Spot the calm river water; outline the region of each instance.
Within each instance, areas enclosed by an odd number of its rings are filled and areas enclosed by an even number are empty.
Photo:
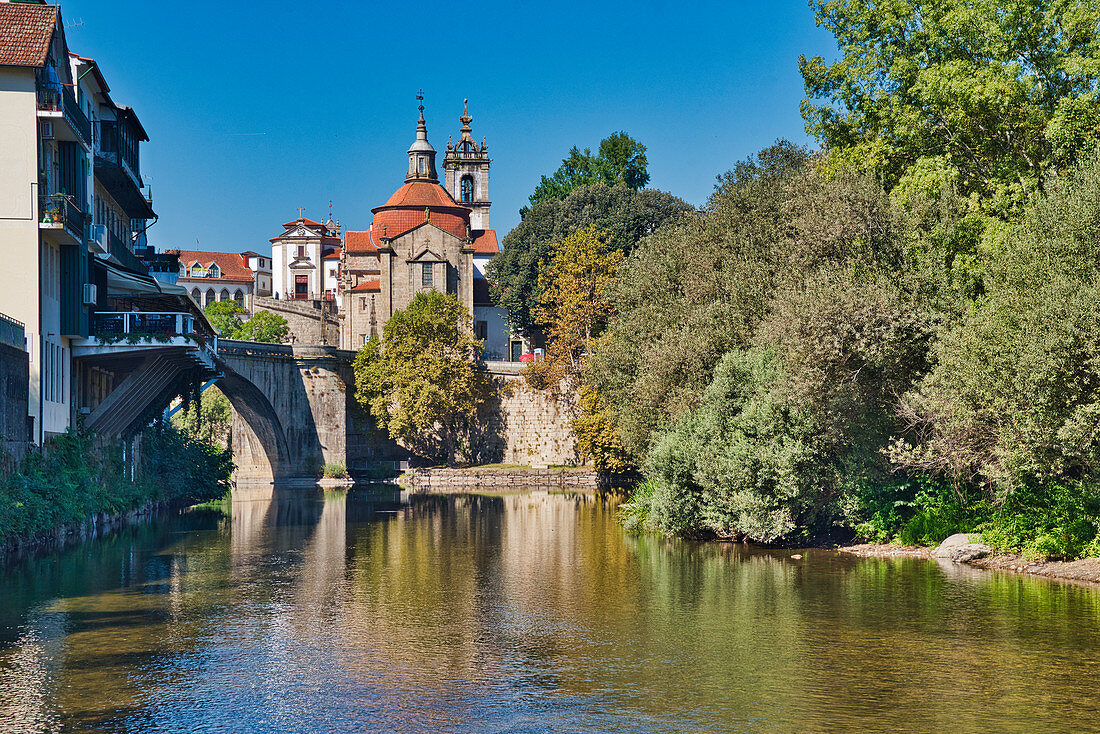
[[[824,551],[767,551],[624,536],[616,524],[613,501],[566,495],[419,497],[402,506],[395,497],[332,496],[300,491],[233,503],[231,519],[200,513],[170,518],[0,571],[0,732],[869,732],[1068,732],[1100,730],[1100,590],[909,560],[862,560]]]

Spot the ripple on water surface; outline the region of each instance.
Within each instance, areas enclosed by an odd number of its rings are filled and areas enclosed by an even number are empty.
[[[615,524],[614,500],[565,495],[415,497],[406,504],[353,493],[345,497],[281,491],[233,504],[231,516],[193,514],[169,518],[7,569],[0,576],[0,732],[631,732],[1100,731],[1100,592],[1090,588],[1014,576],[967,572],[926,561],[858,559],[810,549],[794,560],[789,553],[625,536]]]

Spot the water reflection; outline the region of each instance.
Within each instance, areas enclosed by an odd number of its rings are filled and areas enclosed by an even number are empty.
[[[1013,576],[969,573],[923,561],[856,559],[819,551],[792,554],[624,536],[615,524],[613,499],[540,493],[493,496],[413,497],[402,504],[392,492],[323,495],[314,489],[265,487],[239,493],[228,517],[211,514],[173,518],[14,567],[0,576],[0,731],[327,731],[784,731],[1093,730],[1099,725],[1095,687],[1100,680],[1100,597],[1096,590]]]

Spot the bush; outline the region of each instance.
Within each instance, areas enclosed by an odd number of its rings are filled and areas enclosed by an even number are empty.
[[[142,436],[140,458],[134,481],[129,481],[118,445],[102,445],[92,434],[72,430],[53,439],[45,452],[37,451],[27,455],[16,471],[0,480],[0,544],[51,530],[66,524],[82,522],[97,513],[120,513],[154,502],[173,499],[200,502],[223,497],[228,490],[233,465],[228,451],[185,436],[168,425],[157,430],[147,429]]]
[[[324,478],[347,478],[349,475],[345,462],[327,462],[322,467],[321,473]]]
[[[979,526],[983,541],[997,550],[1021,554],[1029,558],[1054,558],[1067,559],[1100,555],[1100,483],[1094,482],[1071,481],[1067,482],[1052,482],[1022,487],[1010,494],[989,520]]]

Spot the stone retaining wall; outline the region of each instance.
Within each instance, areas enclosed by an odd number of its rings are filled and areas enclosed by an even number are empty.
[[[508,469],[477,469],[432,468],[410,470],[400,477],[399,482],[402,487],[412,492],[435,493],[469,492],[475,490],[503,491],[560,490],[589,491],[605,488],[607,484],[606,478],[593,470],[579,469],[528,469],[524,468]]]

